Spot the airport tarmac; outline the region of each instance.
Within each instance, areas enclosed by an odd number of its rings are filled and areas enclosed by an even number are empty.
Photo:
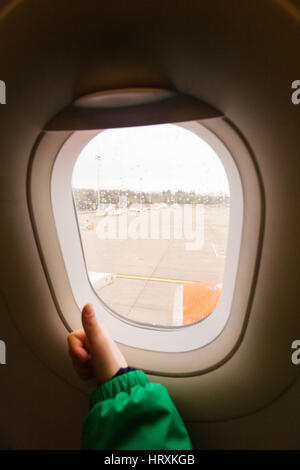
[[[199,291],[199,286],[215,285],[222,286],[229,219],[229,207],[204,205],[202,209],[202,218],[197,219],[193,211],[194,232],[187,232],[189,240],[184,236],[185,232],[182,219],[176,216],[183,212],[183,205],[172,211],[168,208],[157,209],[159,217],[149,223],[148,238],[138,238],[141,234],[146,237],[140,225],[146,221],[146,217],[151,221],[149,211],[145,210],[143,215],[126,210],[121,214],[98,217],[95,212],[77,213],[88,272],[96,273],[113,273],[113,281],[105,285],[94,284],[94,288],[101,300],[111,309],[121,315],[135,321],[166,326],[174,325],[174,312],[175,304],[178,300],[178,294],[184,287],[189,285],[189,296],[194,285]],[[120,232],[111,230],[123,222],[125,217],[129,229],[125,239],[117,239]],[[170,216],[169,239],[161,239],[163,221],[168,220],[168,211]],[[191,233],[202,243],[191,245]],[[158,240],[150,237],[157,234],[157,223],[160,229]],[[174,233],[182,233],[181,239],[174,239]],[[197,220],[203,223],[203,227],[197,226]],[[107,231],[103,237],[104,224]],[[203,228],[202,240],[199,234]],[[191,297],[199,299],[198,294]],[[111,239],[112,233],[115,239]]]

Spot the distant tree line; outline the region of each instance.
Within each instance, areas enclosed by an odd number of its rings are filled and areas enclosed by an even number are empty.
[[[216,193],[207,193],[199,194],[193,191],[188,192],[181,190],[173,191],[169,190],[160,192],[137,192],[130,190],[102,190],[98,191],[93,189],[81,188],[73,188],[73,195],[75,206],[77,210],[96,210],[100,206],[104,207],[110,204],[118,206],[121,199],[123,204],[127,200],[127,206],[138,203],[147,204],[161,203],[174,204],[204,204],[228,206],[230,198],[228,194]]]

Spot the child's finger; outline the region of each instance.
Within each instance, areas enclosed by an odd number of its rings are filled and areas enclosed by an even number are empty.
[[[86,348],[86,337],[84,332],[82,331],[78,331],[80,332],[75,332],[71,333],[68,337],[69,351],[70,357],[71,355],[72,360],[80,365],[82,364],[83,365],[90,361],[91,357],[89,352]]]
[[[89,344],[92,351],[97,349],[101,343],[102,337],[100,326],[96,318],[94,310],[91,304],[86,304],[82,311],[82,324]]]
[[[70,349],[71,348],[77,345],[82,345],[83,347],[86,341],[86,335],[83,329],[75,331],[74,331],[68,335],[68,338],[67,338]]]
[[[81,346],[75,345],[76,346],[72,346],[69,350],[69,353],[71,357],[71,359],[75,361],[76,363],[84,365],[91,360],[91,356],[86,349]]]

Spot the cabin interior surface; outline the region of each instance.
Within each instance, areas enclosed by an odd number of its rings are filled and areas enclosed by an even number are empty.
[[[67,330],[80,327],[80,313],[66,271],[50,203],[50,178],[55,156],[75,130],[93,132],[98,129],[169,122],[197,121],[213,134],[231,151],[240,175],[244,197],[243,218],[236,280],[229,319],[218,337],[202,348],[177,352],[164,345],[160,351],[158,334],[153,350],[143,349],[133,340],[119,343],[130,364],[146,371],[150,380],[165,385],[184,419],[195,449],[299,449],[300,406],[300,366],[292,362],[292,343],[300,338],[299,298],[299,105],[292,102],[292,82],[300,78],[299,55],[300,13],[298,0],[220,0],[179,2],[170,0],[128,1],[6,0],[0,5],[0,78],[6,85],[6,103],[0,106],[1,203],[0,338],[5,344],[6,364],[0,364],[0,449],[79,449],[82,422],[88,409],[88,396],[94,384],[80,382],[74,373],[67,352]],[[82,97],[98,92],[142,88],[172,91],[168,102],[104,111],[76,106]],[[126,333],[116,331],[117,339]]]

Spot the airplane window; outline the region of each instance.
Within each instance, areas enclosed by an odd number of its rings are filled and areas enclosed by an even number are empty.
[[[111,129],[100,132],[85,146],[77,158],[72,177],[73,198],[89,280],[98,296],[110,310],[135,322],[166,327],[190,325],[204,319],[214,311],[219,301],[222,290],[229,224],[230,202],[229,184],[223,164],[211,146],[193,132],[179,125],[164,124],[151,126]]]

